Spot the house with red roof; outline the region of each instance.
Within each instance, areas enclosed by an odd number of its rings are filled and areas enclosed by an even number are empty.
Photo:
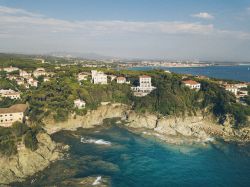
[[[186,80],[182,81],[183,84],[191,89],[199,90],[201,86],[201,84],[193,80]]]

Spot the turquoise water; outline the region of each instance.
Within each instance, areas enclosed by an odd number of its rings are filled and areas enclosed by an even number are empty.
[[[241,81],[245,81],[250,82],[250,65],[248,66],[219,66],[199,67],[177,67],[179,68],[173,67],[174,68],[159,67],[160,69],[169,70],[172,72],[184,74],[201,75],[203,75],[215,78],[226,79],[237,80]],[[151,70],[157,68],[155,67],[135,67],[130,69],[134,70]]]
[[[137,135],[117,126],[99,128],[87,130],[85,129],[79,129],[75,132],[67,131],[62,131],[52,136],[55,141],[64,143],[70,145],[71,148],[66,159],[55,162],[49,168],[35,176],[20,184],[16,184],[13,186],[60,186],[61,182],[68,179],[85,177],[90,176],[105,176],[110,178],[111,185],[114,187],[151,187],[186,186],[199,187],[203,186],[208,187],[222,186],[229,187],[250,187],[250,146],[242,146],[220,142],[208,144],[175,146],[162,143],[152,138],[148,138]],[[81,137],[84,137],[84,143],[81,142]]]

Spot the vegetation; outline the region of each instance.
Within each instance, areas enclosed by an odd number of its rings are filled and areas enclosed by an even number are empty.
[[[0,54],[0,67],[13,66],[18,67],[27,71],[31,71],[39,67],[43,67],[48,71],[52,71],[56,74],[47,82],[43,82],[43,77],[38,78],[39,84],[38,88],[25,89],[19,86],[13,81],[7,80],[5,72],[0,71],[0,89],[17,89],[22,91],[22,99],[17,101],[6,98],[0,99],[0,107],[8,107],[17,103],[29,102],[29,111],[28,113],[31,124],[36,126],[31,128],[24,124],[18,122],[9,128],[0,128],[0,153],[7,155],[16,154],[17,144],[23,141],[26,147],[32,150],[37,149],[37,144],[36,135],[40,130],[44,118],[49,118],[58,122],[67,120],[70,114],[84,115],[89,110],[96,109],[103,102],[117,102],[131,105],[138,113],[151,112],[163,115],[174,115],[178,116],[189,115],[195,115],[198,110],[211,113],[218,118],[221,125],[230,117],[234,119],[234,124],[235,128],[245,125],[250,114],[250,96],[244,98],[245,105],[237,103],[234,95],[226,91],[217,84],[215,79],[205,80],[199,80],[201,87],[200,91],[191,90],[183,85],[181,75],[173,73],[170,74],[160,70],[146,71],[133,71],[125,70],[115,71],[114,69],[98,68],[98,70],[104,71],[107,75],[126,76],[133,86],[138,86],[138,76],[145,74],[152,76],[153,85],[158,88],[145,97],[134,97],[131,90],[131,85],[123,84],[118,84],[114,81],[109,80],[109,84],[105,85],[93,85],[90,80],[78,82],[76,78],[79,72],[90,72],[91,68],[83,67],[79,65],[69,66],[61,66],[57,70],[53,64],[42,64],[38,61],[34,60],[34,57],[23,57],[12,55],[6,55]],[[75,109],[73,101],[79,98],[86,102],[86,109]]]
[[[235,96],[231,93],[226,91],[222,88],[217,85],[217,84],[206,82],[202,82],[202,87],[201,91],[203,92],[204,96],[204,98],[202,104],[202,108],[211,107],[211,111],[212,111],[214,115],[218,117],[220,122],[223,124],[229,114],[230,115],[235,119],[235,125],[236,127],[240,125],[245,125],[247,121],[247,116],[250,115],[250,110],[249,106],[245,106],[236,102],[236,100]]]
[[[154,76],[153,83],[157,88],[157,89],[147,96],[142,98],[134,97],[133,98],[135,110],[140,111],[144,111],[146,110],[152,112],[157,112],[164,115],[184,115],[188,111],[190,115],[194,113],[198,106],[196,99],[199,95],[199,94],[183,86],[182,86],[180,78],[174,74],[173,75],[157,72],[157,75]]]
[[[182,85],[180,75],[174,73],[170,74],[160,70],[156,70],[147,72],[131,71],[125,70],[117,72],[113,70],[102,70],[109,74],[113,74],[126,76],[134,86],[138,85],[138,76],[144,74],[152,75],[153,81],[153,85],[158,88],[145,97],[134,97],[130,89],[131,85],[123,85],[117,84],[114,81],[107,85],[95,85],[90,83],[90,81],[82,81],[80,85],[75,76],[81,71],[90,71],[79,67],[70,68],[64,67],[64,69],[60,71],[56,77],[49,82],[44,83],[36,90],[30,93],[28,97],[28,101],[31,107],[30,115],[32,120],[36,121],[40,121],[45,117],[51,116],[57,121],[66,121],[70,113],[85,114],[87,109],[95,109],[103,102],[118,102],[133,105],[133,108],[138,112],[152,112],[164,115],[195,115],[197,110],[202,110],[207,109],[216,116],[222,125],[229,115],[235,118],[235,127],[246,124],[247,118],[249,114],[249,106],[244,106],[240,104],[236,103],[236,99],[234,95],[226,91],[213,81],[203,80],[201,90],[198,92],[192,90]],[[78,110],[74,108],[73,101],[78,98],[85,100],[87,104],[87,108],[83,110]]]
[[[17,145],[21,143],[23,141],[26,147],[32,150],[34,150],[38,147],[37,146],[36,134],[40,131],[36,128],[31,128],[26,125],[26,124],[18,122],[15,122],[12,126],[7,128],[5,127],[0,127],[0,154],[4,154],[3,155],[9,156],[16,153],[17,151]]]

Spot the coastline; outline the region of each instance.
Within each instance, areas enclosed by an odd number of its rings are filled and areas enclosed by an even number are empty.
[[[0,157],[0,185],[6,185],[15,182],[23,182],[26,178],[31,176],[38,172],[43,170],[49,166],[53,162],[63,157],[63,150],[67,150],[67,147],[53,142],[51,138],[48,134],[43,132],[37,135],[38,144],[38,148],[35,152],[28,149],[23,145],[19,147],[17,154],[10,157]]]
[[[250,142],[250,128],[248,127],[237,129],[232,128],[229,120],[223,125],[218,124],[213,116],[210,115],[204,116],[199,112],[194,116],[177,117],[173,116],[160,116],[156,114],[147,113],[143,114],[137,113],[128,106],[123,104],[117,103],[101,106],[95,110],[89,111],[86,115],[82,116],[76,116],[72,115],[67,122],[61,122],[57,123],[52,120],[44,120],[45,125],[44,128],[48,134],[52,134],[61,130],[77,130],[77,128],[93,128],[100,125],[103,125],[104,120],[107,119],[118,118],[117,120],[118,124],[123,124],[123,126],[130,129],[139,130],[139,128],[142,134],[145,130],[153,132],[163,139],[168,143],[181,143],[181,141],[174,141],[176,136],[178,140],[182,136],[188,138],[193,139],[198,142],[206,141],[210,138],[218,137],[223,139],[226,141],[246,142]]]
[[[132,132],[145,136],[155,137],[157,139],[169,144],[175,144],[179,145],[183,144],[204,143],[211,141],[215,138],[221,138],[225,141],[232,141],[240,143],[245,143],[250,142],[250,128],[245,128],[238,130],[233,129],[228,125],[223,126],[216,123],[215,119],[211,116],[204,117],[200,113],[195,116],[175,117],[158,116],[158,115],[149,113],[141,114],[134,112],[129,106],[118,103],[112,103],[114,104],[102,105],[95,110],[89,111],[85,116],[71,116],[68,121],[58,123],[48,119],[44,121],[46,133],[40,133],[37,137],[39,141],[39,149],[33,152],[25,148],[19,150],[17,155],[10,158],[1,158],[0,161],[1,170],[0,175],[0,180],[2,184],[8,184],[14,182],[20,182],[49,166],[53,162],[63,157],[63,151],[67,149],[67,147],[53,142],[50,136],[51,135],[62,130],[67,130],[74,131],[78,128],[86,128],[90,129],[101,125],[105,125],[105,120],[115,119],[111,122],[122,126]],[[32,162],[28,162],[27,159],[32,160]]]

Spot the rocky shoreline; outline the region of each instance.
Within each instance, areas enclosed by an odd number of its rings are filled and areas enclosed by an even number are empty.
[[[58,145],[52,141],[49,135],[62,130],[77,130],[77,128],[93,128],[104,124],[104,119],[111,119],[115,118],[117,124],[120,124],[132,131],[138,133],[148,136],[153,136],[168,143],[174,144],[206,142],[218,137],[223,139],[226,141],[250,142],[250,126],[237,130],[232,128],[229,124],[225,124],[224,126],[217,124],[215,119],[210,116],[205,117],[198,113],[196,116],[176,117],[159,116],[155,114],[146,113],[144,114],[139,114],[132,110],[129,106],[117,103],[112,103],[114,104],[102,105],[98,109],[90,111],[84,116],[78,116],[72,115],[67,122],[56,123],[52,120],[48,119],[44,120],[44,128],[47,133],[41,133],[37,135],[37,137],[39,144],[39,148],[33,152],[23,146],[18,151],[17,155],[7,158],[4,157],[0,158],[0,184],[8,184],[14,182],[20,182],[49,166],[50,163],[59,159],[63,156],[62,149],[62,145]]]
[[[39,133],[37,136],[38,144],[38,148],[35,152],[28,149],[23,145],[19,146],[17,154],[10,157],[0,157],[0,185],[7,184],[14,182],[19,182],[24,181],[27,177],[31,176],[40,171],[41,171],[50,165],[50,163],[57,160],[63,156],[62,149],[62,145],[59,145],[52,141],[50,137],[47,133]]]
[[[156,114],[144,113],[146,114],[139,114],[132,110],[129,106],[117,103],[101,106],[97,109],[89,112],[83,116],[76,116],[72,115],[68,121],[60,123],[56,123],[52,120],[45,120],[44,123],[46,124],[44,128],[50,135],[61,130],[75,130],[78,128],[93,128],[99,125],[103,125],[103,121],[106,119],[119,118],[123,125],[133,130],[155,135],[169,143],[174,143],[178,144],[183,142],[181,137],[184,137],[185,140],[190,139],[190,140],[199,142],[202,141],[206,141],[214,137],[222,138],[226,141],[250,142],[250,126],[244,128],[238,129],[233,129],[229,122],[223,125],[219,125],[214,117],[210,116],[205,117],[200,113],[198,111],[196,116],[175,117],[171,116],[159,116]]]

